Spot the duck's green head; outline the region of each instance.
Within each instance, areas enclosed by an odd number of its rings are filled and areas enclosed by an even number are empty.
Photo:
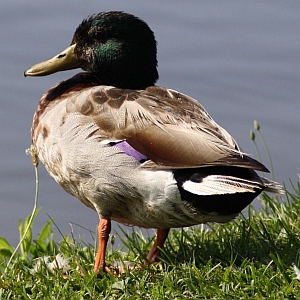
[[[51,74],[60,71],[79,68],[92,73],[98,78],[100,84],[111,85],[122,88],[139,89],[154,85],[158,78],[156,51],[156,41],[153,33],[145,22],[130,14],[119,12],[103,12],[85,19],[78,27],[75,32],[70,46],[62,52],[51,59],[33,66],[25,72],[25,76],[42,76]]]

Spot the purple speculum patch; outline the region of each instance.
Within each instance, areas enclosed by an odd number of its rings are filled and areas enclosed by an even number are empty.
[[[126,141],[123,141],[119,142],[114,142],[108,143],[112,146],[116,147],[120,149],[126,154],[132,157],[138,161],[142,163],[148,160],[148,158],[139,152],[135,149],[128,143]]]

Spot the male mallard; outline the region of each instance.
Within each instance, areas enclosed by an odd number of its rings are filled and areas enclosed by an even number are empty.
[[[35,65],[25,72],[25,76],[41,76],[80,67],[85,71],[57,84],[42,97],[34,115],[31,131],[34,149],[47,170],[64,189],[98,213],[100,219],[98,229],[98,249],[94,266],[95,271],[110,271],[105,262],[105,254],[112,220],[125,224],[157,229],[157,237],[147,257],[148,264],[157,260],[170,228],[190,226],[208,222],[229,222],[263,190],[276,193],[281,193],[281,185],[257,175],[254,170],[267,172],[266,167],[243,153],[233,138],[221,127],[215,123],[204,108],[195,100],[176,91],[154,85],[158,78],[156,52],[156,42],[153,33],[146,23],[130,14],[119,12],[103,12],[85,19],[76,30],[70,46],[52,59]]]

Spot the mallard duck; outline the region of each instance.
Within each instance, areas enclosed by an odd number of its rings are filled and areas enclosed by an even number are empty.
[[[25,71],[25,76],[41,76],[79,67],[85,71],[57,84],[42,96],[34,115],[31,131],[33,145],[38,157],[51,175],[63,189],[97,212],[99,217],[98,234],[98,248],[94,266],[95,272],[110,270],[105,261],[106,248],[111,228],[111,220],[124,224],[157,229],[156,239],[146,259],[147,265],[157,261],[170,228],[183,227],[209,222],[227,222],[233,219],[263,191],[281,193],[281,186],[277,183],[261,177],[255,171],[268,172],[267,168],[259,162],[245,154],[228,132],[217,124],[197,101],[177,91],[155,85],[158,78],[156,41],[153,33],[144,21],[128,13],[112,11],[96,14],[83,20],[76,30],[70,46],[50,60],[38,64]]]

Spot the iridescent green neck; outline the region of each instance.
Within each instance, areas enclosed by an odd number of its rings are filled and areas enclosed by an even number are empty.
[[[72,42],[77,44],[75,50],[76,55],[82,63],[81,67],[85,70],[93,73],[102,84],[131,89],[142,89],[148,86],[154,85],[158,78],[156,51],[156,42],[153,33],[146,23],[131,15],[117,12],[112,12],[108,13],[102,13],[86,20],[77,28]]]

